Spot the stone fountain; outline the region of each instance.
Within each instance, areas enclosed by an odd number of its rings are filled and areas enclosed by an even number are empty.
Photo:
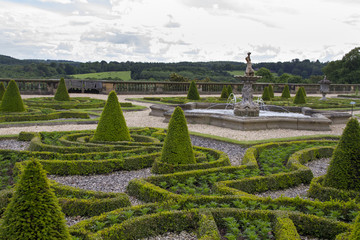
[[[245,75],[243,76],[238,75],[233,77],[241,81],[239,82],[243,83],[242,93],[242,101],[238,103],[235,104],[234,109],[234,115],[236,116],[251,117],[258,117],[260,109],[259,110],[259,105],[253,101],[253,90],[252,86],[257,80],[261,78],[260,76],[254,76],[254,70],[253,70],[251,61],[250,56],[251,53],[249,52],[247,57],[245,58],[247,62],[247,66],[246,68]]]

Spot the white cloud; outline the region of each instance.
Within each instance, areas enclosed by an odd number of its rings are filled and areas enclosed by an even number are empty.
[[[244,61],[244,57],[247,51],[251,51],[253,61],[288,61],[295,58],[326,61],[339,58],[345,53],[359,45],[357,41],[360,37],[360,17],[357,6],[358,1],[323,0],[317,1],[305,0],[284,4],[284,0],[258,1],[216,0],[203,1],[199,0],[155,0],[151,1],[139,0],[111,0],[107,1],[95,0],[41,0],[25,3],[15,3],[8,0],[0,0],[0,53],[21,58],[48,58],[87,61],[110,60],[123,61],[193,61],[226,60]]]

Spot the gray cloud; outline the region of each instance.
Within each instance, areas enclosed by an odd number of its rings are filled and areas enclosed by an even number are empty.
[[[355,26],[359,25],[360,21],[360,14],[354,14],[350,16],[345,20],[343,22],[350,25]]]
[[[176,22],[174,22],[173,16],[169,14],[168,16],[169,18],[168,24],[167,22],[164,26],[164,27],[169,28],[178,28],[182,25],[180,23]]]
[[[200,49],[194,49],[187,51],[183,52],[184,54],[191,55],[198,55],[200,53]]]
[[[149,53],[150,51],[150,42],[151,38],[150,37],[146,35],[133,32],[121,33],[114,32],[110,31],[105,31],[101,32],[95,31],[96,32],[87,33],[82,35],[81,38],[82,42],[83,41],[104,42],[116,44],[123,44],[128,46],[129,47],[134,47],[134,51],[138,53]]]

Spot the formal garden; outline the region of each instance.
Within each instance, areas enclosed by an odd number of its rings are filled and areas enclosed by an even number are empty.
[[[27,146],[20,150],[0,149],[0,239],[151,239],[171,233],[187,235],[178,239],[325,239],[360,239],[360,126],[356,118],[350,118],[341,136],[326,135],[246,142],[233,141],[229,139],[216,140],[210,136],[189,133],[185,115],[181,107],[175,107],[167,128],[139,127],[128,127],[122,110],[138,110],[142,107],[119,103],[116,92],[110,92],[106,101],[89,98],[69,98],[64,82],[60,81],[55,97],[22,99],[15,81],[11,81],[5,89],[0,83],[0,115],[1,123],[12,124],[34,123],[40,121],[58,120],[62,125],[67,117],[76,122],[95,116],[97,130],[35,132],[22,132],[18,135],[0,136],[0,143],[10,139]],[[268,88],[263,97],[266,103],[285,105],[318,105],[321,109],[350,108],[343,99],[336,98],[324,103],[306,96],[305,91],[300,89],[296,96],[273,97]],[[232,87],[227,87],[223,96],[203,99],[196,91],[196,86],[190,86],[188,97],[154,98],[142,98],[146,101],[176,104],[195,101],[208,101],[216,103],[226,103]],[[306,193],[293,197],[284,196],[272,197],[269,193],[293,189],[300,186],[308,186]],[[321,159],[329,159],[329,165],[324,175],[316,176],[308,165]],[[78,187],[83,178],[98,178],[102,183],[90,190]],[[236,151],[233,155],[212,146],[230,146]],[[105,178],[110,178],[117,188],[112,189],[103,184]],[[75,220],[74,224],[69,224],[70,219]],[[196,142],[208,143],[202,146]],[[270,94],[270,100],[265,99]]]

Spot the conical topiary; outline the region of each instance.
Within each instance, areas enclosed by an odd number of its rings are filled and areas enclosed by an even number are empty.
[[[2,99],[0,109],[3,112],[23,112],[25,111],[25,107],[22,100],[19,89],[15,81],[11,80],[8,85]]]
[[[1,101],[6,90],[4,85],[2,81],[0,84],[0,101]]]
[[[192,100],[199,100],[200,98],[200,96],[197,89],[195,81],[192,81],[190,84],[187,96],[187,99]]]
[[[302,86],[303,87],[299,87],[302,89],[303,93],[303,94],[306,98],[307,95],[304,87]]]
[[[270,83],[268,86],[268,88],[270,99],[274,98],[274,94],[273,87]]]
[[[70,97],[67,90],[64,78],[61,78],[57,89],[55,94],[54,99],[58,101],[70,101]]]
[[[229,97],[232,92],[233,94],[233,90],[231,85],[228,85],[227,88],[227,90],[228,95]]]
[[[290,98],[291,97],[290,94],[289,86],[287,85],[286,84],[282,92],[281,98]]]
[[[349,240],[360,240],[360,214],[359,212],[356,218],[354,223],[353,230],[352,230],[350,235]]]
[[[299,88],[294,99],[293,103],[296,104],[302,104],[306,103],[306,99],[304,95],[304,90],[301,88]]]
[[[222,90],[220,98],[227,99],[229,96],[228,91],[226,86],[224,85]]]
[[[271,98],[270,97],[269,91],[268,87],[265,87],[262,95],[262,100],[265,101],[270,101]]]
[[[115,91],[111,91],[109,95],[106,103],[100,118],[97,128],[93,137],[91,141],[131,141],[130,133],[127,127],[125,119]]]
[[[160,161],[165,163],[177,165],[180,164],[192,164],[196,163],[190,138],[184,113],[180,107],[176,107],[173,113],[169,122],[167,134],[163,145],[161,157]]]
[[[337,146],[334,152],[326,175],[324,181],[324,186],[332,187],[339,189],[360,191],[360,126],[357,119],[353,118],[348,121],[348,122],[345,128]]]
[[[41,240],[55,239],[64,240],[72,239],[66,226],[65,218],[62,212],[57,199],[54,193],[50,188],[50,185],[45,172],[40,163],[36,160],[30,160],[21,175],[19,180],[16,185],[14,194],[3,215],[3,222],[0,228],[0,240],[11,240],[15,239],[30,240],[36,239]]]

